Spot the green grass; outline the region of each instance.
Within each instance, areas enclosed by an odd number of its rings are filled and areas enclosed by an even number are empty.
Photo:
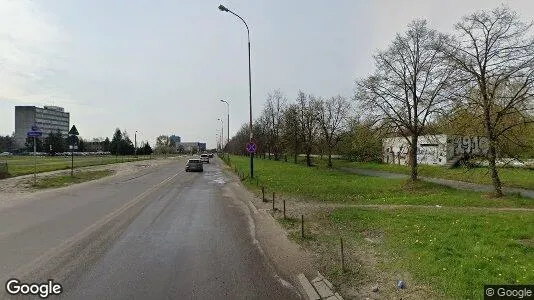
[[[365,234],[369,232],[382,232],[379,244],[375,244],[379,269],[391,275],[409,273],[413,279],[407,285],[430,286],[432,291],[447,298],[458,299],[481,299],[484,284],[526,284],[534,282],[534,213],[530,211],[501,211],[485,209],[474,209],[469,207],[534,207],[534,200],[515,196],[492,199],[482,193],[458,190],[426,182],[407,184],[405,180],[363,176],[325,168],[321,161],[316,159],[318,167],[307,167],[301,164],[255,159],[255,175],[266,188],[268,196],[272,191],[302,199],[349,204],[399,204],[416,205],[411,207],[364,208],[356,207],[335,208],[331,214],[325,209],[326,222],[321,216],[307,215],[307,224],[313,228],[312,233],[306,240],[299,239],[299,219],[281,220],[282,225],[289,230],[290,236],[304,246],[320,253],[328,275],[341,273],[336,271],[339,235],[343,236],[348,245],[356,245],[357,251],[367,251]],[[363,274],[371,269],[359,270],[333,277],[338,284],[345,282],[359,283]],[[241,171],[248,175],[249,157],[233,156],[230,162]],[[246,185],[257,192],[256,180],[245,180]],[[441,205],[443,208],[427,207],[422,205]],[[401,167],[392,165],[388,172]]]
[[[4,158],[0,158],[0,161],[7,161],[9,174],[11,176],[17,176],[29,174],[33,174],[34,170],[34,157],[30,156],[12,156]],[[127,162],[136,160],[135,156],[119,156],[118,158],[114,156],[74,156],[74,168],[88,166],[109,164]],[[42,157],[37,157],[37,171],[38,173],[72,168],[71,167],[71,157],[55,157],[46,156]],[[137,160],[142,160],[149,159],[151,156],[139,156]]]
[[[472,212],[452,210],[439,210],[405,209],[389,211],[366,209],[346,208],[337,210],[330,216],[333,222],[344,229],[344,235],[353,239],[359,243],[363,242],[363,232],[372,230],[384,232],[382,255],[379,259],[382,263],[381,267],[392,271],[400,269],[408,270],[419,281],[428,284],[441,293],[455,299],[467,299],[482,298],[483,284],[529,284],[534,282],[534,214],[530,212]]]
[[[107,176],[112,175],[114,171],[108,170],[100,170],[96,171],[92,171],[76,172],[73,177],[68,174],[59,174],[56,176],[52,176],[40,179],[37,180],[37,184],[32,186],[39,189],[56,188],[66,186],[83,182],[98,179]]]
[[[495,207],[534,207],[534,200],[517,196],[509,196],[498,199],[490,199],[480,192],[462,191],[427,182],[420,182],[416,189],[406,187],[404,179],[388,179],[377,177],[362,176],[335,170],[330,170],[319,167],[307,167],[303,165],[287,162],[255,159],[255,175],[259,180],[260,185],[264,185],[268,193],[275,192],[320,201],[331,201],[349,204],[398,204],[421,205],[462,206]],[[231,156],[232,168],[236,167],[247,175],[249,171],[249,157],[237,156]],[[257,186],[255,181],[248,180],[244,183],[251,187]]]
[[[419,175],[423,176],[448,179],[483,184],[491,184],[491,179],[488,172],[488,168],[484,167],[471,168],[461,167],[450,169],[443,168],[438,166],[420,165],[418,169]],[[530,169],[516,168],[498,168],[501,180],[504,186],[530,189],[534,189],[534,170]],[[334,160],[334,167],[348,167],[377,170],[405,174],[410,174],[410,167],[401,165],[374,163],[352,162],[341,160]]]

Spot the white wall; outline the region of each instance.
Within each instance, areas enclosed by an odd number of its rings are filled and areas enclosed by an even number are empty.
[[[426,136],[420,136],[418,140],[418,149],[417,160],[419,164],[438,165],[445,165],[449,160],[458,155],[466,154],[475,155],[483,155],[487,153],[488,145],[487,140],[483,137],[464,137],[441,135],[428,135]],[[407,165],[408,161],[408,154],[409,144],[404,137],[394,137],[392,138],[387,138],[383,140],[383,162],[388,163],[402,164]]]

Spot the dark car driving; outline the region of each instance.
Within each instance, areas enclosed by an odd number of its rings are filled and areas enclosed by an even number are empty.
[[[186,162],[185,170],[186,172],[195,171],[203,172],[203,162],[199,159],[189,159],[187,163]]]

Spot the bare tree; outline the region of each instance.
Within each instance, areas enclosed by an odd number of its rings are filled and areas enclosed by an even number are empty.
[[[318,102],[316,98],[312,95],[306,96],[305,92],[299,91],[297,98],[297,102],[299,109],[299,114],[298,114],[301,131],[301,139],[302,143],[306,156],[306,162],[307,166],[312,166],[311,157],[312,150],[314,149],[314,145],[316,141],[319,129],[318,122]]]
[[[299,112],[300,110],[298,104],[290,104],[284,112],[283,119],[283,123],[284,123],[282,135],[283,139],[283,143],[286,149],[290,149],[291,152],[294,156],[294,162],[297,163],[298,161],[298,156],[300,152],[301,140],[301,131],[299,119]]]
[[[519,20],[518,15],[507,7],[502,6],[489,12],[482,11],[464,17],[455,27],[457,34],[455,38],[451,38],[443,48],[443,52],[454,67],[462,71],[458,81],[459,85],[464,86],[463,93],[457,95],[459,99],[467,110],[479,114],[483,123],[485,134],[489,142],[488,149],[488,157],[490,170],[495,196],[502,197],[502,187],[496,164],[497,150],[506,133],[516,127],[532,121],[532,95],[534,63],[534,40],[530,33],[532,23],[525,23]]]
[[[267,141],[268,141],[269,157],[272,152],[275,160],[279,160],[281,151],[281,130],[283,123],[283,114],[285,109],[287,105],[287,99],[280,90],[275,90],[271,93],[269,93],[263,113],[267,119],[268,128],[267,130],[268,134]]]
[[[346,123],[350,108],[350,103],[345,97],[339,96],[333,97],[326,101],[320,101],[319,104],[318,117],[319,125],[321,129],[328,156],[328,167],[332,167],[332,151],[339,142]]]
[[[446,95],[453,72],[453,68],[443,63],[438,49],[444,38],[435,31],[428,28],[426,20],[416,20],[409,24],[407,32],[403,35],[398,34],[393,42],[386,51],[379,52],[374,58],[376,69],[375,74],[366,79],[357,82],[357,90],[356,99],[361,101],[360,103],[362,110],[369,111],[391,132],[402,135],[406,140],[409,146],[408,156],[411,169],[411,180],[417,180],[417,147],[419,135],[423,134],[428,122],[445,108],[449,101]]]

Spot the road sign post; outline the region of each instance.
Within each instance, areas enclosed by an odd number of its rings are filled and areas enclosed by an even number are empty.
[[[34,135],[33,139],[34,153],[34,186],[36,186],[36,166],[37,162],[36,147],[36,138]]]
[[[75,148],[75,144],[77,144],[77,140],[76,136],[79,135],[79,134],[74,124],[68,133],[70,135],[71,143],[70,147],[68,148],[71,148],[71,177],[73,177],[73,157],[74,157],[73,153]]]
[[[34,154],[34,185],[36,185],[36,167],[37,163],[36,146],[36,138],[41,137],[42,135],[42,133],[36,125],[32,125],[30,131],[27,132],[27,137],[32,138],[33,138]]]
[[[253,168],[254,167],[253,162],[254,153],[256,152],[257,148],[255,143],[251,141],[247,144],[246,148],[248,152],[250,155],[251,160],[250,161],[250,168],[251,172],[250,173],[251,179],[252,179],[254,175]]]

